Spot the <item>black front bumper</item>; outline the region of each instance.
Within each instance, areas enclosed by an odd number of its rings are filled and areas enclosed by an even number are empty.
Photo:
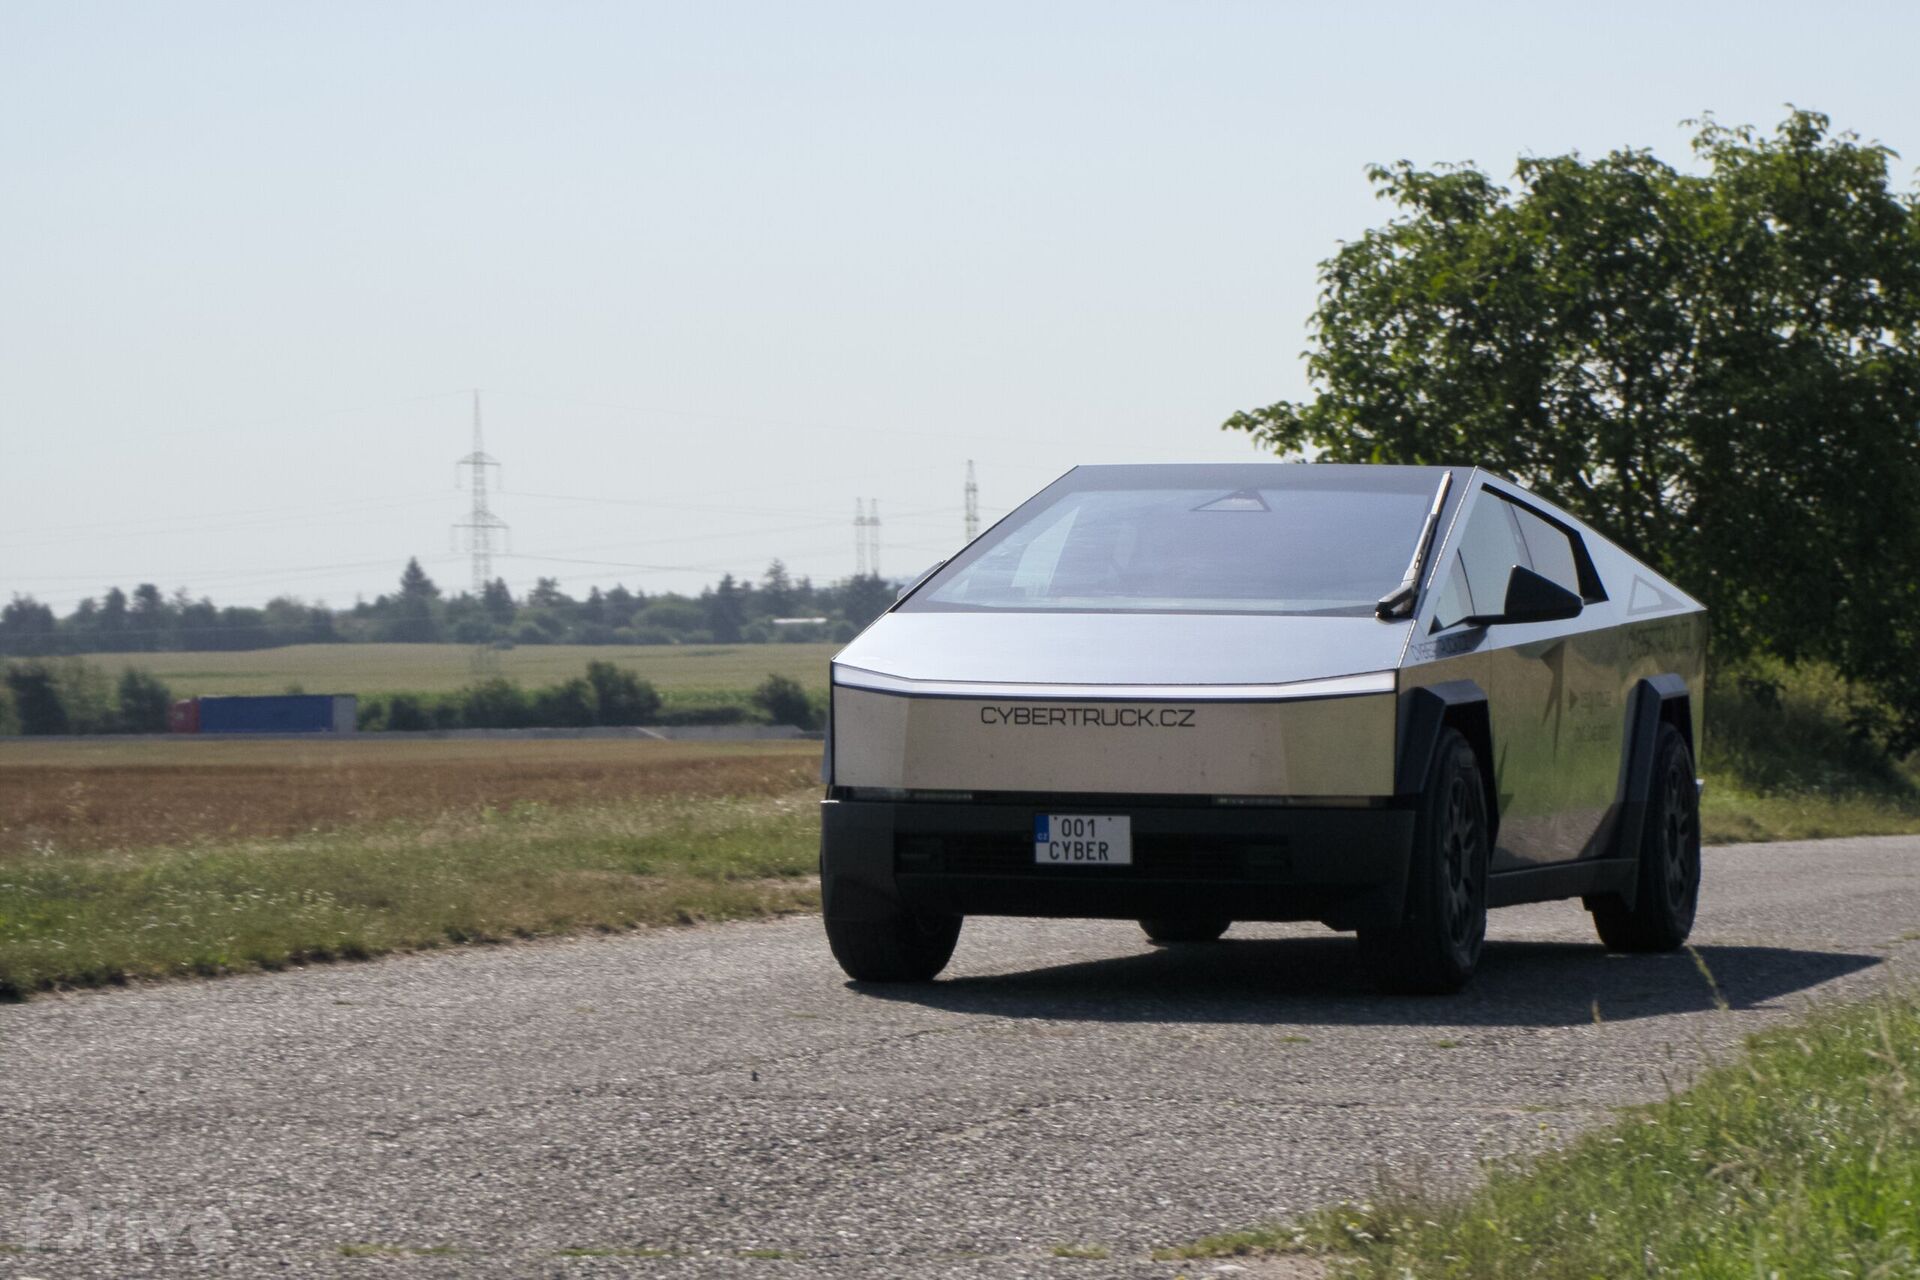
[[[904,908],[921,913],[1126,919],[1197,914],[1244,921],[1321,920],[1341,930],[1397,920],[1402,908],[1414,817],[1409,807],[1228,807],[1205,803],[1132,804],[1123,798],[1026,796],[993,802],[825,800],[822,812],[822,877],[825,914],[844,920],[879,920]],[[1132,866],[1068,867],[1035,865],[1032,832],[1036,813],[1129,814],[1134,861]]]

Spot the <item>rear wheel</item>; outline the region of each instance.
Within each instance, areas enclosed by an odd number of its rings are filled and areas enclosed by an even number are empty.
[[[1655,765],[1645,823],[1641,835],[1636,890],[1631,900],[1614,895],[1595,901],[1591,910],[1602,945],[1616,952],[1663,952],[1678,949],[1689,937],[1697,909],[1701,870],[1699,798],[1691,754],[1681,733],[1671,724],[1663,723],[1656,738]]]
[[[825,928],[832,953],[848,977],[858,981],[881,982],[916,982],[930,980],[944,968],[953,954],[963,921],[961,916],[922,916],[901,909],[878,921],[825,919]]]
[[[1231,921],[1222,918],[1181,916],[1183,917],[1155,917],[1143,919],[1139,922],[1148,939],[1157,944],[1202,943],[1218,940],[1230,926]]]
[[[1490,836],[1486,797],[1479,761],[1466,738],[1451,728],[1441,736],[1417,813],[1404,910],[1398,924],[1361,929],[1359,936],[1363,957],[1378,984],[1390,992],[1419,994],[1445,994],[1464,987],[1476,967],[1485,937]]]

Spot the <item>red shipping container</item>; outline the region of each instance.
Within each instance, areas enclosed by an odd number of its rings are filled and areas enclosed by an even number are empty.
[[[197,699],[188,699],[175,702],[168,710],[168,731],[175,733],[199,733],[199,704]]]

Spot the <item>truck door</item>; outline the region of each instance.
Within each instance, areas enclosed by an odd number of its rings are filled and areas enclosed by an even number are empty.
[[[1593,725],[1611,726],[1619,718],[1599,703],[1613,695],[1610,667],[1595,650],[1605,639],[1593,637],[1577,619],[1565,622],[1489,625],[1485,644],[1496,800],[1501,819],[1493,861],[1494,870],[1515,869],[1578,858],[1594,835],[1610,802],[1619,745],[1617,728],[1610,743]],[[1499,614],[1503,607],[1508,579],[1514,566],[1525,566],[1579,592],[1575,553],[1566,532],[1488,487],[1477,494],[1457,545],[1452,577],[1443,587],[1436,622],[1443,630],[1463,616]]]

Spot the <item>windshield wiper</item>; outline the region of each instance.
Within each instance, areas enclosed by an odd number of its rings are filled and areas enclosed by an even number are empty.
[[[1398,587],[1380,599],[1373,608],[1376,619],[1389,620],[1410,616],[1416,599],[1423,568],[1451,482],[1451,470],[1443,474],[1405,574]]]

